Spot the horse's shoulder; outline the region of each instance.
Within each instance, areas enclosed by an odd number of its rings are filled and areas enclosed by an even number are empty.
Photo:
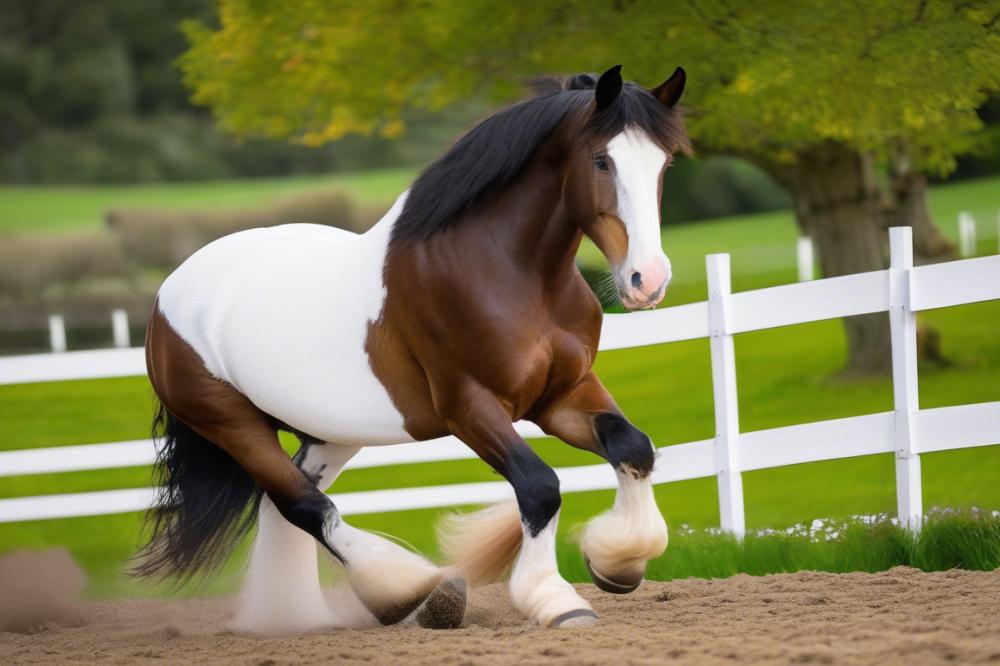
[[[569,336],[596,350],[603,318],[603,311],[599,301],[589,286],[580,274],[576,272],[556,297],[551,300],[550,317],[555,329],[560,335]]]

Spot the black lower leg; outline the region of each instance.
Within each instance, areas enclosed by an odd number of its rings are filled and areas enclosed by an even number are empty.
[[[532,536],[537,536],[550,522],[561,506],[561,500],[558,475],[526,445],[520,444],[508,449],[506,458],[497,469],[513,486],[523,522]]]
[[[292,524],[311,535],[343,564],[345,559],[328,543],[326,536],[340,521],[340,515],[332,501],[303,476],[302,483],[298,484],[297,491],[290,495],[268,493],[269,498],[273,501],[280,514]]]
[[[647,477],[654,467],[655,451],[649,438],[619,413],[605,412],[594,416],[594,429],[610,463],[617,469],[626,470],[640,478]]]

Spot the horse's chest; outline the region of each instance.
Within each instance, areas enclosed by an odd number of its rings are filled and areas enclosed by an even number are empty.
[[[500,359],[503,368],[492,368],[482,375],[482,380],[509,408],[514,419],[527,418],[540,406],[574,385],[589,371],[592,361],[591,350],[581,337],[571,332],[556,329],[540,337],[535,344],[514,350]]]

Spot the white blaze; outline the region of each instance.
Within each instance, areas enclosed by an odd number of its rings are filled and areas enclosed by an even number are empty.
[[[621,266],[615,267],[619,286],[625,293],[643,299],[671,277],[670,262],[662,250],[660,235],[659,194],[659,177],[668,154],[640,130],[629,128],[616,136],[608,143],[607,151],[614,163],[618,210],[618,216],[624,225],[628,238],[627,256]],[[633,288],[630,278],[635,271],[643,275],[642,292]]]

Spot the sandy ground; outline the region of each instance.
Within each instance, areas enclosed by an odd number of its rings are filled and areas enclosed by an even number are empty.
[[[303,636],[265,639],[225,629],[235,599],[92,601],[60,609],[55,619],[29,630],[0,631],[0,664],[77,663],[136,663],[289,664],[312,663],[514,664],[793,663],[893,664],[1000,663],[1000,571],[925,573],[900,567],[885,573],[837,575],[808,572],[760,577],[740,576],[723,580],[686,580],[647,584],[629,596],[603,594],[588,584],[579,588],[603,619],[597,628],[547,631],[528,624],[511,606],[502,587],[494,585],[473,592],[463,629],[435,631],[409,626],[326,631]]]

